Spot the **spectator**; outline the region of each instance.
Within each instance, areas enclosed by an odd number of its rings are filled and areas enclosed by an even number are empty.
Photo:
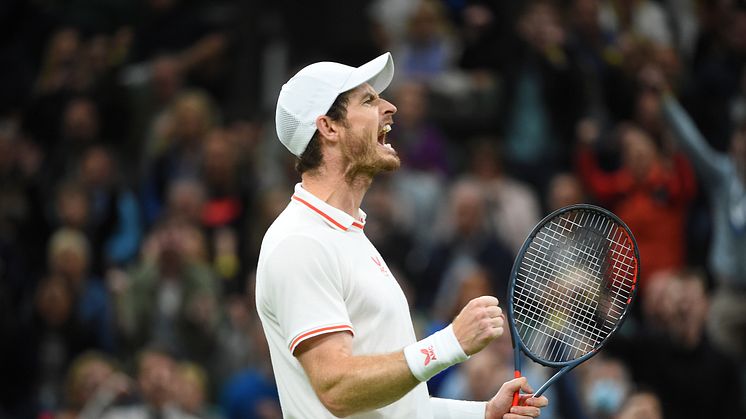
[[[282,415],[279,404],[276,385],[266,374],[254,369],[250,369],[238,373],[227,382],[221,395],[221,405],[228,419],[280,419]]]
[[[101,140],[99,136],[101,123],[98,106],[91,98],[81,96],[71,99],[64,107],[62,123],[59,140],[48,146],[46,150],[46,158],[45,165],[47,169],[46,178],[55,182],[75,173],[76,169],[80,166],[83,153]]]
[[[218,338],[218,347],[209,365],[214,372],[214,389],[220,389],[220,385],[228,381],[236,372],[246,368],[261,365],[266,361],[261,358],[263,347],[261,332],[257,328],[257,323],[252,295],[231,295],[226,297],[225,306],[226,315],[219,327]]]
[[[200,91],[188,91],[179,95],[163,119],[156,126],[154,135],[146,146],[146,162],[150,162],[144,182],[143,201],[147,223],[153,223],[161,214],[166,196],[167,187],[173,181],[180,178],[199,177],[203,144],[209,132],[215,126],[217,117],[215,106],[209,96]]]
[[[732,135],[728,154],[717,152],[710,146],[692,121],[673,96],[667,95],[664,99],[664,110],[667,121],[675,132],[680,145],[692,160],[709,198],[712,211],[712,223],[713,235],[708,264],[717,281],[718,286],[714,294],[709,330],[715,343],[727,352],[742,360],[746,358],[746,313],[742,312],[746,298],[744,287],[746,283],[746,261],[743,256],[746,251],[746,124],[742,124]]]
[[[238,278],[245,277],[247,270],[247,261],[245,257],[246,242],[245,237],[249,234],[247,222],[254,215],[250,210],[253,206],[255,183],[254,179],[244,171],[240,161],[237,141],[228,130],[215,130],[208,135],[204,145],[202,170],[207,197],[202,210],[201,223],[208,233],[209,251],[214,269],[223,281],[227,292],[243,292],[243,285]]]
[[[173,357],[166,351],[154,347],[145,349],[139,354],[137,362],[137,386],[139,401],[132,405],[112,407],[101,417],[105,419],[148,419],[154,417],[161,417],[165,419],[192,419],[197,418],[187,413],[177,405],[176,385],[177,364]]]
[[[567,47],[565,29],[553,2],[538,0],[528,2],[517,23],[516,38],[509,50],[512,58],[504,70],[503,127],[505,161],[509,164],[508,170],[520,178],[543,191],[551,173],[568,165],[569,159],[566,146],[572,143],[574,126],[585,105],[581,77],[577,69],[576,59]]]
[[[584,407],[589,417],[600,419],[608,419],[615,418],[622,406],[632,386],[629,373],[623,363],[616,359],[598,356],[583,366],[582,391]]]
[[[411,169],[436,173],[442,175],[447,175],[455,163],[448,158],[449,153],[447,140],[443,132],[430,118],[428,106],[428,90],[425,84],[414,81],[405,81],[396,86],[395,93],[398,111],[397,130],[391,134],[392,142],[397,144],[397,149],[401,157]]]
[[[80,165],[80,184],[84,188],[89,201],[89,222],[87,227],[92,238],[93,250],[92,271],[101,276],[109,267],[122,267],[135,259],[142,235],[139,206],[134,194],[117,175],[118,171],[112,156],[108,150],[100,146],[93,146],[83,154]]]
[[[229,296],[228,323],[223,325],[221,332],[221,349],[219,357],[222,367],[220,378],[219,401],[221,409],[227,419],[278,419],[282,417],[276,386],[273,377],[268,345],[254,307],[253,282],[245,288],[251,291],[244,297]]]
[[[202,419],[216,419],[220,417],[214,409],[208,405],[208,392],[209,388],[206,373],[203,368],[196,364],[189,362],[180,362],[176,369],[176,380],[174,392],[178,406],[186,413]]]
[[[77,29],[70,27],[64,27],[56,31],[51,38],[48,43],[43,65],[36,82],[36,93],[42,95],[50,94],[71,86],[75,75],[74,71],[74,67],[80,45],[80,35]]]
[[[130,378],[118,371],[114,360],[99,352],[89,351],[82,354],[75,359],[69,368],[65,384],[65,391],[66,405],[56,416],[61,419],[92,419],[101,417],[103,411],[118,399],[129,394],[132,390],[133,384]]]
[[[95,347],[95,334],[82,323],[77,315],[73,292],[63,278],[52,276],[43,280],[38,287],[34,302],[34,315],[31,323],[18,333],[14,340],[15,344],[22,348],[23,353],[15,357],[16,361],[24,365],[23,376],[16,377],[18,386],[23,386],[30,380],[33,384],[35,399],[32,406],[35,412],[54,411],[61,406],[65,372],[74,358],[86,350]]]
[[[186,2],[179,0],[149,0],[141,4],[143,18],[139,20],[140,24],[134,29],[134,42],[131,60],[135,62],[143,62],[161,53],[180,53],[197,44],[199,40],[210,32],[203,15],[199,14],[200,10],[188,6]]]
[[[587,202],[585,192],[579,179],[573,173],[562,172],[555,175],[550,181],[546,201],[546,206],[548,211],[553,211],[569,205],[583,203]]]
[[[147,67],[145,77],[139,78],[135,77],[133,73],[137,74],[133,68],[126,75],[126,85],[129,91],[132,123],[129,142],[134,143],[125,149],[125,156],[139,158],[144,149],[151,153],[150,147],[146,150],[144,146],[153,147],[149,144],[144,144],[144,140],[148,135],[149,126],[157,127],[166,116],[168,107],[182,90],[184,85],[183,74],[183,67],[178,57],[164,54],[152,58]],[[143,167],[133,167],[139,171]]]
[[[216,327],[219,316],[217,299],[219,294],[218,284],[212,271],[207,265],[204,237],[196,227],[173,221],[165,221],[146,240],[142,262],[129,273],[129,278],[118,291],[116,307],[119,327],[128,349],[139,348],[151,341],[156,341],[190,359],[205,363],[215,346]]]
[[[444,226],[445,230],[430,254],[428,264],[417,287],[419,294],[418,299],[420,307],[437,308],[432,306],[437,290],[453,290],[457,285],[458,271],[460,266],[479,265],[485,269],[491,288],[496,295],[507,295],[507,282],[513,262],[511,252],[498,240],[489,226],[483,193],[480,185],[471,180],[464,179],[454,184],[450,190],[448,205],[443,215],[450,222]]]
[[[0,259],[3,266],[0,283],[0,294],[4,294],[7,299],[8,319],[15,317],[15,313],[32,297],[36,283],[35,279],[43,274],[44,264],[37,264],[38,256],[46,253],[46,243],[50,228],[46,220],[47,204],[41,192],[41,178],[40,173],[42,156],[39,147],[22,138],[17,122],[9,119],[0,123]]]
[[[474,74],[485,72],[495,73],[504,65],[503,60],[510,59],[505,57],[506,42],[511,30],[510,23],[514,18],[516,4],[511,3],[479,2],[469,2],[464,4],[457,22],[461,22],[461,31],[463,46],[459,61],[460,68],[470,71]]]
[[[90,222],[90,200],[85,190],[81,184],[74,181],[66,181],[59,185],[56,192],[56,199],[53,223],[65,228],[69,228],[81,231],[86,231]]]
[[[605,28],[626,37],[641,37],[662,45],[673,45],[673,36],[664,10],[657,2],[649,0],[625,0],[619,1],[605,0],[602,5],[601,12],[601,21]]]
[[[540,206],[537,196],[528,185],[515,179],[505,172],[503,158],[495,141],[486,140],[478,142],[471,151],[471,163],[468,170],[482,188],[486,203],[487,214],[498,238],[509,247],[513,255],[517,254],[526,237],[540,218]]]
[[[595,116],[604,120],[608,118],[613,120],[630,117],[628,113],[632,106],[633,79],[627,76],[623,70],[623,50],[616,32],[602,26],[601,21],[602,0],[573,0],[571,4],[571,10],[569,14],[568,46],[577,55],[579,70],[583,74],[584,86],[589,102],[589,111],[593,111]]]
[[[410,16],[407,25],[407,35],[401,44],[399,50],[395,52],[396,61],[402,63],[399,73],[403,79],[412,79],[425,82],[432,81],[452,69],[455,58],[455,51],[457,47],[452,36],[452,31],[442,6],[439,2],[431,0],[418,0],[417,5]]]
[[[704,4],[702,16],[703,24],[697,40],[690,70],[692,79],[691,88],[684,92],[692,116],[703,136],[714,149],[722,152],[728,149],[734,121],[730,119],[729,106],[738,93],[744,65],[743,57],[746,52],[746,6],[741,2],[713,2]]]
[[[648,387],[660,397],[664,417],[684,419],[705,417],[708,407],[701,401],[718,397],[720,392],[716,389],[693,388],[688,384],[693,380],[715,380],[734,394],[741,394],[741,385],[735,363],[714,346],[703,332],[710,302],[701,273],[694,271],[679,272],[668,281],[664,290],[659,294],[661,298],[658,304],[648,304],[647,308],[656,307],[662,311],[654,315],[663,320],[663,332],[652,330],[644,332],[630,340],[618,335],[609,343],[607,353],[614,354],[624,361],[630,370],[634,381],[640,385]],[[724,418],[743,418],[743,405],[718,414]],[[650,315],[644,312],[644,320]],[[687,399],[687,403],[680,402]]]
[[[602,204],[614,212],[629,225],[635,235],[640,251],[640,256],[647,268],[641,273],[640,284],[643,294],[648,284],[648,278],[657,271],[684,267],[684,225],[687,207],[693,198],[696,186],[693,172],[686,158],[679,153],[667,159],[659,152],[650,136],[635,125],[625,124],[619,127],[616,134],[619,142],[622,165],[617,171],[607,172],[601,168],[592,148],[599,131],[579,129],[577,164],[578,175],[592,195]]]
[[[167,201],[166,218],[177,220],[188,224],[197,225],[201,224],[202,214],[206,198],[205,186],[201,180],[193,178],[187,178],[174,181],[169,186],[167,194]]]
[[[73,315],[77,320],[94,338],[93,344],[98,349],[113,353],[116,349],[114,321],[108,293],[101,280],[90,276],[89,272],[91,253],[89,242],[81,232],[70,229],[61,229],[53,234],[49,242],[49,268],[52,276],[61,278],[67,287],[72,299],[73,309]]]

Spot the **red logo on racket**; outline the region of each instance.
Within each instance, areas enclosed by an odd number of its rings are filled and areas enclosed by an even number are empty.
[[[422,349],[419,351],[425,355],[424,365],[427,366],[431,361],[432,360],[437,360],[433,349],[432,345],[425,349]]]

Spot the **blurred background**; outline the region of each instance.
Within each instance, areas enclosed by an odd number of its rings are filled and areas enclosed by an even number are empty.
[[[297,178],[292,157],[275,138],[274,107],[281,84],[305,64],[323,59],[357,66],[388,50],[395,54],[396,77],[384,96],[399,107],[390,140],[404,161],[401,170],[376,180],[362,206],[369,216],[365,229],[406,291],[420,338],[445,324],[474,296],[491,293],[504,300],[511,263],[528,231],[549,211],[576,202],[597,203],[617,213],[631,227],[639,242],[642,264],[640,297],[622,332],[604,352],[551,387],[543,417],[571,419],[746,418],[746,47],[746,2],[733,0],[314,0],[1,0],[0,5],[0,418],[281,418],[266,345],[253,304],[253,275],[263,232],[288,202]],[[488,400],[512,373],[511,347],[507,335],[486,350],[428,382],[434,396]],[[536,388],[549,376],[548,369],[527,363],[524,372]]]

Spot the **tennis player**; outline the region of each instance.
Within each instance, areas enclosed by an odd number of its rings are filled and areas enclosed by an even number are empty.
[[[507,381],[488,403],[430,398],[425,382],[443,369],[466,360],[504,332],[504,319],[496,298],[487,295],[470,301],[448,327],[417,342],[404,293],[378,251],[364,235],[365,214],[359,207],[376,174],[395,170],[401,165],[396,150],[386,142],[397,107],[378,96],[391,82],[395,70],[389,52],[357,68],[330,62],[314,63],[302,69],[281,88],[276,109],[276,128],[279,139],[298,159],[296,166],[302,177],[288,206],[267,231],[261,247],[256,280],[256,303],[269,346],[284,417],[289,418],[446,418],[513,419],[537,417],[548,400],[523,395],[518,406],[510,408],[514,391],[532,392],[524,378]]]

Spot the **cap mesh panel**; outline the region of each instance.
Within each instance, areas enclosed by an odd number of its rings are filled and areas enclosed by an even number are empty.
[[[281,140],[289,146],[292,140],[294,135],[298,128],[300,122],[297,118],[287,111],[281,105],[278,109],[278,131],[280,132],[280,136]]]

